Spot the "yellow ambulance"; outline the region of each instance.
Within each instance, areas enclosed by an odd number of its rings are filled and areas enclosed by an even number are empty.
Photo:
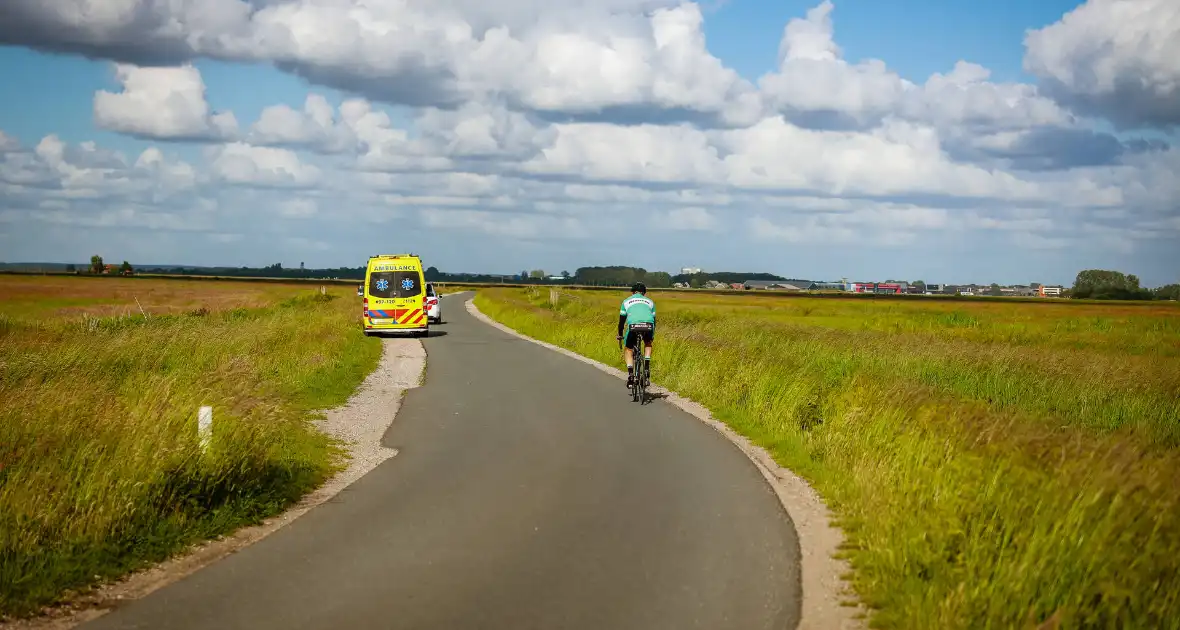
[[[386,254],[369,257],[367,264],[365,283],[357,292],[364,298],[363,311],[363,326],[365,336],[387,332],[407,332],[416,336],[429,334],[429,321],[427,310],[424,272],[420,258],[414,254]]]

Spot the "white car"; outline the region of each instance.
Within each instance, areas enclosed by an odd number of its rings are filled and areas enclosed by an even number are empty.
[[[426,283],[426,303],[427,317],[430,322],[437,324],[441,324],[442,320],[441,301],[439,295],[437,294],[433,283]]]

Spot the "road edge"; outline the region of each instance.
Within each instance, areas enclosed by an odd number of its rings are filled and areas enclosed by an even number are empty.
[[[346,466],[283,512],[270,517],[258,524],[244,527],[221,537],[197,543],[161,562],[134,572],[65,603],[46,608],[40,616],[0,622],[0,630],[65,630],[96,619],[116,608],[184,578],[267,537],[333,497],[399,451],[381,444],[382,435],[396,419],[406,392],[422,385],[425,377],[427,355],[422,341],[411,338],[387,338],[382,340],[382,354],[377,367],[369,374],[343,405],[322,411],[326,417],[315,423],[318,430],[342,441],[348,456]],[[385,421],[366,427],[346,420],[347,412],[374,403],[389,406],[391,400],[392,406],[379,415],[369,413],[368,417],[384,417]],[[391,396],[391,389],[401,391]]]
[[[798,630],[862,630],[868,627],[864,620],[867,612],[843,576],[851,572],[850,564],[836,556],[843,541],[842,531],[832,524],[831,512],[815,490],[801,477],[774,461],[769,453],[712,416],[711,412],[701,404],[661,387],[653,386],[650,391],[664,395],[664,400],[710,426],[722,435],[748,457],[771,487],[793,523],[799,542],[801,572],[802,600]],[[493,319],[480,311],[471,297],[465,300],[466,311],[477,319],[515,337],[537,344],[594,367],[619,379],[627,379],[625,372],[556,345],[527,336]]]

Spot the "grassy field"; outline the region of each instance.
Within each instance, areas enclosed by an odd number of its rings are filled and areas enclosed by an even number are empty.
[[[140,278],[0,275],[0,316],[23,319],[46,320],[86,316],[101,317],[140,315],[144,312],[151,314],[181,314],[203,308],[214,311],[224,311],[239,308],[256,308],[272,304],[300,292],[318,291],[318,285],[303,283],[260,283],[213,280],[209,281],[165,280]],[[346,295],[342,287],[329,285],[335,295]]]
[[[0,276],[0,521],[0,616],[23,616],[78,590],[170,555],[189,543],[228,532],[277,512],[324,480],[340,462],[341,450],[311,426],[317,410],[343,403],[379,361],[380,343],[361,334],[357,301],[351,287],[329,286],[325,296],[314,286],[102,278],[43,278]],[[214,407],[214,435],[208,452],[202,455],[196,432],[197,409],[203,404]]]
[[[1173,306],[812,299],[661,294],[653,380],[708,406],[718,418],[768,449],[778,461],[808,478],[835,512],[845,533],[855,589],[872,610],[871,625],[884,628],[980,628],[1059,627],[1180,628],[1180,363],[1180,310]],[[614,335],[621,292],[565,291],[554,305],[545,289],[480,289],[475,302],[486,314],[525,333],[616,366],[622,362]]]

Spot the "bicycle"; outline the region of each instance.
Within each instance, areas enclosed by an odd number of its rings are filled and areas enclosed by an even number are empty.
[[[636,334],[631,348],[636,369],[632,380],[631,391],[634,402],[639,402],[642,406],[648,402],[646,390],[650,384],[649,366],[644,353],[644,344],[642,335]],[[647,330],[649,325],[645,324],[632,324],[628,330]],[[621,350],[623,342],[621,338],[618,342]]]

